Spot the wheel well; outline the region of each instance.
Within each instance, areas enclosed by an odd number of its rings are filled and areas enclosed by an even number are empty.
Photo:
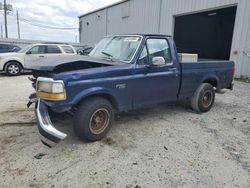
[[[21,66],[22,70],[23,68],[22,64],[18,61],[14,60],[9,60],[11,61],[6,62],[4,65],[3,69],[4,71],[8,63],[13,62],[17,63]]]
[[[111,104],[114,108],[116,110],[118,110],[118,103],[112,95],[103,93],[99,93],[101,94],[95,94],[85,97],[80,100],[76,106],[76,107],[81,103],[86,100],[90,99],[91,98],[99,97],[107,99]]]
[[[210,79],[206,79],[206,80],[202,82],[204,83],[208,83],[212,85],[213,87],[217,87],[217,83],[218,84],[216,79],[214,78],[208,78]]]

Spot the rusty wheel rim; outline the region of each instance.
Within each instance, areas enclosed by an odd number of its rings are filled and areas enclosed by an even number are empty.
[[[203,96],[202,100],[203,106],[207,108],[208,107],[212,104],[213,96],[213,95],[211,91],[206,91]]]
[[[103,108],[99,108],[101,109],[96,110],[92,115],[90,119],[89,127],[92,133],[95,134],[99,134],[103,132],[107,127],[109,123],[110,119],[110,115],[107,109]]]

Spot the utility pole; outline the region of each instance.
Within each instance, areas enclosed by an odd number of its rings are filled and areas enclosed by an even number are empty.
[[[19,22],[19,18],[18,9],[17,12],[17,21],[18,35],[18,39],[20,39],[20,29]]]
[[[4,0],[4,12],[5,26],[5,37],[8,38],[8,34],[7,23],[7,7],[6,0]]]

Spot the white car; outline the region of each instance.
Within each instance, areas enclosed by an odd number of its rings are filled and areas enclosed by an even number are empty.
[[[33,45],[29,45],[17,52],[7,53],[1,53],[0,56],[0,71],[5,71],[7,75],[12,76],[16,76],[20,74],[23,70],[30,66],[35,64],[37,60],[48,57],[55,56],[69,55],[73,55],[77,54],[75,50],[71,45],[59,44],[31,44]]]

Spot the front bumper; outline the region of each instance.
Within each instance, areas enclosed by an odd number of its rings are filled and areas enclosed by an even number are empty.
[[[67,135],[65,133],[61,132],[55,128],[52,124],[48,113],[48,109],[46,105],[39,99],[38,100],[36,110],[37,124],[38,122],[38,128],[40,135],[42,143],[49,147],[51,147],[55,145],[62,140],[66,138]]]

